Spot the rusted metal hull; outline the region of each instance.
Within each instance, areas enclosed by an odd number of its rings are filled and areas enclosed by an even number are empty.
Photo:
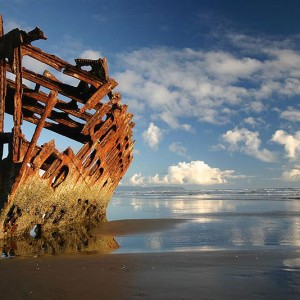
[[[2,227],[0,236],[26,233],[35,224],[40,224],[44,230],[65,226],[73,222],[96,221],[105,219],[107,205],[115,189],[131,163],[134,141],[132,141],[132,114],[127,112],[127,106],[120,103],[121,95],[112,91],[118,83],[109,77],[105,58],[96,60],[76,59],[73,65],[53,55],[48,54],[30,44],[35,39],[46,38],[38,28],[28,33],[16,29],[4,35],[1,17],[0,42],[0,155],[0,203],[1,211],[0,220]],[[83,145],[76,154],[70,147],[60,152],[51,138],[51,131]],[[41,74],[24,67],[23,62],[25,57],[31,57],[36,62],[42,62],[45,69]],[[25,121],[35,124],[34,132],[30,138],[25,137],[22,131]],[[5,115],[13,115],[12,131],[4,131]],[[48,129],[49,142],[38,146],[38,140],[44,130]],[[83,70],[84,66],[90,66],[90,71]],[[3,149],[7,145],[6,154]],[[77,80],[76,84],[71,80]]]

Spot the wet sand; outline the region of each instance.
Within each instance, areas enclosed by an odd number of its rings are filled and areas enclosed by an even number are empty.
[[[135,235],[133,234],[147,233],[159,231],[163,231],[165,230],[174,228],[178,224],[183,223],[187,221],[186,219],[126,219],[124,220],[118,220],[101,223],[95,228],[93,229],[91,233],[96,236],[111,236],[113,237],[118,236]]]
[[[1,299],[135,299],[260,299],[300,299],[300,253],[293,251],[266,250],[244,251],[220,250],[216,251],[146,253],[142,254],[112,254],[66,255],[24,258],[12,258],[0,260],[0,283]],[[132,234],[141,230],[157,230],[156,224],[152,221],[131,221],[125,220],[107,224],[105,228],[95,230],[99,234]],[[173,221],[165,221],[168,228]],[[128,231],[123,227],[126,222]]]
[[[0,261],[0,281],[1,299],[300,299],[300,278],[299,269],[295,271],[284,265],[287,258],[292,265],[299,257],[292,257],[280,252],[244,252],[220,251],[214,252],[172,253],[100,255],[38,258],[24,259],[6,259]]]

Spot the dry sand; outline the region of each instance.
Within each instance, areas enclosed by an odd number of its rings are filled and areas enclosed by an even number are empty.
[[[65,255],[31,258],[13,258],[0,260],[0,299],[97,299],[245,299],[300,299],[300,253],[277,251],[224,251],[185,252],[132,254],[113,254]],[[122,234],[126,234],[126,230],[121,225],[127,224],[129,233],[134,233],[135,226],[141,227],[145,226],[144,230],[157,230],[156,226],[150,221],[141,221],[108,223],[101,233],[112,234]],[[97,235],[102,231],[97,229]]]

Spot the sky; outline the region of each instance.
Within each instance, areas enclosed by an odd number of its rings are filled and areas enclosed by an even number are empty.
[[[134,160],[122,181],[122,185],[148,186],[155,185],[176,185],[196,189],[300,187],[300,1],[258,0],[194,0],[179,1],[175,0],[72,0],[0,0],[0,12],[3,16],[5,32],[18,28],[26,31],[38,26],[43,30],[49,40],[35,41],[34,45],[49,53],[54,54],[72,63],[77,57],[92,58],[107,57],[110,76],[118,81],[119,85],[115,90],[122,94],[122,102],[129,106],[128,110],[133,113],[135,125],[133,135],[135,141]],[[70,145],[76,149],[81,147],[64,138],[58,141],[63,149]],[[47,140],[53,133],[47,132]]]

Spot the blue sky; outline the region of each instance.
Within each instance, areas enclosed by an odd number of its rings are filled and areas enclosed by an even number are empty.
[[[122,181],[123,185],[182,185],[189,188],[244,188],[267,187],[300,187],[300,23],[300,4],[296,1],[241,1],[211,0],[207,1],[131,0],[124,1],[118,0],[51,1],[45,0],[0,0],[0,11],[3,17],[6,32],[16,27],[28,31],[39,25],[49,40],[35,42],[36,46],[73,63],[76,57],[90,58],[107,57],[111,76],[120,83],[115,90],[122,94],[122,102],[128,104],[136,123],[134,131],[135,146],[133,163]],[[74,146],[67,139],[62,139],[60,147]]]

